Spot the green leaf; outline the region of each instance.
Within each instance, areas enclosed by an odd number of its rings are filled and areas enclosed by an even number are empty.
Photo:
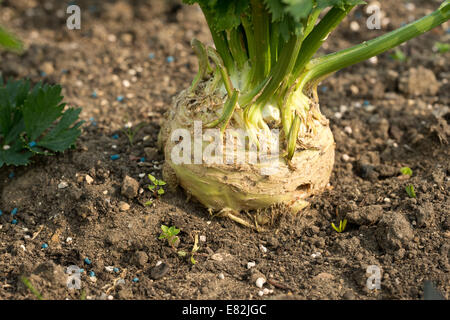
[[[166,234],[168,234],[169,230],[169,227],[165,225],[161,225],[161,227],[162,231]]]
[[[157,192],[158,194],[159,195],[163,195],[165,193],[164,189],[160,188],[160,190],[159,188]]]
[[[400,170],[400,171],[403,175],[407,175],[411,176],[413,175],[413,171],[408,167],[402,167]]]
[[[166,182],[161,180],[156,180],[156,184],[155,182],[156,185],[162,186],[166,185]]]
[[[23,110],[22,109],[27,134],[30,141],[34,141],[60,117],[65,106],[66,105],[61,103],[63,98],[61,95],[61,88],[59,85],[53,86],[44,85],[42,88],[38,84],[33,90],[24,103]]]
[[[41,139],[37,144],[37,145],[51,150],[57,152],[61,152],[65,150],[74,144],[77,138],[80,136],[81,132],[78,128],[82,125],[83,121],[77,122],[74,126],[70,127],[78,118],[78,116],[82,109],[71,109],[66,110],[61,119],[54,128]]]
[[[416,198],[416,194],[414,188],[414,186],[412,185],[408,185],[405,189],[407,193],[410,198]]]
[[[343,220],[342,231],[346,230],[345,229],[347,224],[347,219],[345,219]]]
[[[21,42],[12,34],[0,26],[0,47],[2,47],[9,50],[17,51],[21,51],[23,47]]]
[[[283,0],[283,3],[286,4],[285,11],[286,12],[290,14],[290,16],[295,20],[293,21],[299,22],[304,19],[308,17],[311,12],[313,8],[313,1],[309,0]]]
[[[155,183],[156,179],[153,175],[149,174],[148,173],[148,177],[150,180],[151,181],[154,183]]]
[[[4,145],[0,146],[0,169],[4,165],[13,165],[18,166],[23,165],[27,165],[33,153],[28,151],[24,151],[23,145],[20,143],[19,139],[14,145],[10,146],[8,150],[4,150]]]
[[[403,62],[406,61],[407,58],[405,54],[398,48],[397,47],[394,51],[394,53],[390,55],[390,57],[391,59]]]
[[[181,229],[178,229],[174,226],[173,226],[169,228],[169,232],[171,235],[175,235],[179,234],[180,230]]]
[[[440,54],[443,54],[450,51],[450,44],[448,43],[443,43],[437,42],[436,41],[435,46],[437,50]]]
[[[345,7],[350,6],[365,4],[367,3],[365,1],[357,0],[318,0],[317,3],[318,8],[325,8],[333,6],[345,10]]]
[[[339,233],[340,231],[339,232],[339,228],[336,227],[334,223],[331,223],[332,226],[335,231]]]

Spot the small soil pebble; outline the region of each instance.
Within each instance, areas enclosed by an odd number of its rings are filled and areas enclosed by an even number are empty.
[[[138,193],[139,187],[139,183],[134,179],[126,175],[122,183],[121,193],[128,198],[131,199],[136,197]]]
[[[162,263],[158,265],[151,269],[150,273],[150,277],[154,280],[158,280],[164,277],[169,271],[169,267],[166,263]]]
[[[122,201],[119,203],[119,207],[120,211],[128,211],[130,209],[130,205],[127,203]]]

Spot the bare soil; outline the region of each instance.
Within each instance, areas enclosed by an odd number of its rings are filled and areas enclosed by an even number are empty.
[[[228,220],[213,217],[199,204],[188,200],[183,191],[168,192],[149,206],[144,204],[153,197],[147,187],[150,182],[144,174],[152,173],[160,179],[163,155],[155,150],[158,131],[174,95],[189,85],[197,69],[197,62],[189,44],[192,36],[210,44],[210,36],[201,13],[196,7],[181,6],[172,1],[73,1],[82,8],[82,29],[70,31],[66,27],[66,3],[62,1],[4,0],[0,6],[0,23],[15,31],[25,41],[27,50],[21,56],[0,52],[0,70],[4,78],[22,78],[63,84],[66,101],[71,105],[83,107],[82,118],[86,121],[76,149],[50,158],[38,157],[27,167],[2,167],[0,174],[0,299],[36,299],[19,278],[24,275],[46,299],[79,299],[84,295],[89,299],[255,299],[282,298],[311,299],[423,299],[423,280],[432,280],[446,299],[450,293],[450,191],[449,105],[450,99],[450,53],[439,54],[433,48],[436,42],[449,43],[448,24],[410,42],[399,49],[407,56],[406,62],[392,59],[391,52],[340,72],[322,84],[320,95],[322,112],[330,119],[337,146],[336,161],[330,187],[322,194],[311,199],[311,206],[294,217],[287,211],[270,231],[258,233]],[[380,5],[389,21],[381,30],[367,30],[364,7],[355,10],[328,41],[324,52],[330,52],[374,37],[430,12],[438,6],[439,1],[409,0],[416,7],[407,7],[404,1],[386,0]],[[178,250],[191,251],[195,235],[203,236],[194,266],[159,238],[161,224],[181,228]],[[81,290],[68,290],[65,271],[72,264],[85,270],[81,275]],[[377,265],[381,271],[381,290],[369,290],[366,285],[368,265]],[[261,297],[254,281],[257,276],[267,277],[265,287],[274,291]],[[337,233],[330,226],[345,217],[350,221],[345,233]],[[128,121],[137,132],[131,144],[123,129]],[[413,176],[406,180],[399,170],[406,165],[413,170]],[[412,183],[418,198],[410,198],[404,188]],[[17,224],[11,224],[13,208],[17,208]],[[135,180],[126,179],[126,196],[121,191],[126,175]],[[352,21],[359,23],[360,30],[349,28]],[[255,267],[248,269],[247,262],[255,262]],[[110,155],[120,155],[119,160],[111,160]]]

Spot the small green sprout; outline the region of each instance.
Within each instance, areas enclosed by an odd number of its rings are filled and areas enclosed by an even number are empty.
[[[405,189],[407,193],[410,198],[416,198],[416,195],[415,190],[413,185],[408,185]]]
[[[194,258],[195,253],[199,250],[200,247],[198,245],[198,235],[196,234],[194,238],[194,243],[193,247],[191,251],[191,257],[190,259],[192,264],[195,265],[197,262]]]
[[[0,25],[0,47],[4,48],[11,51],[20,52],[23,50],[23,45],[21,41],[14,35],[2,27]]]
[[[124,129],[121,129],[121,130],[128,138],[130,144],[132,147],[134,143],[134,139],[136,135],[145,125],[145,123],[142,123],[135,127],[137,128],[133,129],[131,123],[127,121]]]
[[[191,250],[190,262],[194,265],[198,262],[194,259],[194,256],[196,253],[200,248],[198,245],[199,239],[198,241],[198,237],[197,233],[194,237],[194,244],[192,249]],[[182,250],[181,250],[177,252],[178,256],[182,257],[186,257],[188,253],[186,251]]]
[[[148,189],[153,192],[155,196],[160,196],[164,194],[165,192],[163,188],[164,185],[166,185],[166,183],[165,181],[156,179],[153,175],[149,174],[148,173],[148,177],[152,183],[152,184],[148,186]]]
[[[29,279],[25,277],[21,277],[20,279],[25,286],[29,289],[38,300],[43,300],[43,298],[41,294],[36,290]]]
[[[341,233],[345,230],[347,224],[347,220],[345,218],[344,220],[340,220],[339,227],[335,227],[337,226],[333,223],[331,223],[331,224],[333,228],[336,232]]]
[[[405,62],[407,58],[405,54],[398,48],[396,48],[394,52],[394,53],[389,56],[391,59],[396,60],[401,62]]]
[[[145,206],[149,206],[153,204],[153,200],[149,200],[144,203]]]
[[[444,43],[436,42],[435,45],[435,47],[438,52],[438,53],[442,54],[446,53],[450,51],[450,44],[448,43]]]
[[[162,239],[166,239],[171,247],[174,248],[177,243],[179,242],[179,238],[177,235],[179,234],[180,230],[181,229],[178,229],[174,226],[169,227],[165,225],[161,225],[161,228],[162,232],[159,237],[160,241]]]
[[[197,233],[194,237],[194,244],[192,249],[191,250],[191,255],[190,260],[193,265],[194,265],[198,262],[194,259],[194,256],[199,249],[200,248],[198,245],[198,237]],[[185,257],[187,256],[187,252],[183,250],[181,250],[176,253],[181,257]]]
[[[400,173],[401,171],[402,175],[406,175],[411,176],[413,175],[413,171],[408,167],[402,167],[400,170]]]

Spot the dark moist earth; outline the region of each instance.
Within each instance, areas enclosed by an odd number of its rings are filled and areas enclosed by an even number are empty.
[[[17,32],[26,44],[26,51],[22,56],[1,52],[0,69],[5,78],[29,77],[34,82],[62,83],[66,100],[70,105],[83,107],[82,119],[87,120],[76,149],[54,157],[34,159],[34,163],[24,168],[4,167],[0,173],[0,280],[0,299],[35,299],[20,279],[24,275],[46,299],[251,299],[285,298],[306,299],[423,299],[423,281],[432,280],[446,299],[450,293],[449,258],[450,238],[449,149],[450,53],[436,53],[435,42],[449,42],[448,24],[399,48],[406,56],[406,62],[391,58],[392,52],[340,72],[325,82],[319,91],[323,113],[330,119],[337,146],[336,163],[329,189],[311,200],[311,206],[294,217],[286,213],[270,232],[257,233],[227,220],[211,217],[201,205],[188,201],[183,191],[169,192],[145,206],[152,197],[147,187],[150,182],[144,174],[152,173],[160,179],[163,157],[155,148],[160,125],[174,95],[189,85],[198,67],[189,44],[192,37],[209,42],[210,36],[199,9],[165,1],[77,1],[82,9],[81,31],[66,29],[65,1],[4,0],[0,9],[0,23]],[[440,1],[389,1],[381,1],[386,18],[381,30],[367,30],[364,7],[355,10],[328,41],[325,50],[330,52],[371,38],[430,12],[439,5]],[[187,257],[181,259],[169,245],[159,238],[161,224],[181,228],[178,250],[191,251],[195,234],[202,237],[194,266]],[[68,290],[66,269],[73,265],[81,269],[81,290]],[[366,286],[369,265],[379,266],[381,273],[381,290],[369,290]],[[267,277],[269,293],[261,296],[254,280],[259,276]],[[344,233],[339,234],[330,226],[346,216],[349,223]],[[123,130],[129,121],[135,134],[132,146]],[[407,180],[398,171],[406,165],[413,170],[413,176]],[[417,198],[409,198],[404,187],[414,185]],[[13,208],[18,208],[16,225],[11,224]],[[120,154],[120,159],[113,161],[110,156]],[[255,262],[255,266],[248,270],[248,262]]]

